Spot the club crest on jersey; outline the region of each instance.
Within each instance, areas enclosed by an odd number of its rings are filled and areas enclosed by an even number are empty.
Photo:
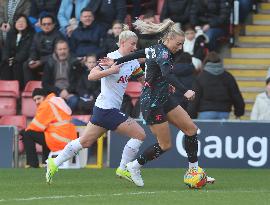
[[[168,52],[167,51],[163,51],[162,56],[162,58],[167,59],[168,57]]]

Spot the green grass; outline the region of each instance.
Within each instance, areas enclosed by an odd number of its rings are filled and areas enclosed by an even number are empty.
[[[18,204],[23,205],[79,205],[83,204],[92,205],[98,204],[119,205],[138,205],[142,204],[147,205],[153,204],[158,205],[184,204],[193,205],[208,205],[212,204],[225,205],[251,205],[270,205],[270,174],[269,169],[207,169],[209,175],[216,178],[216,183],[213,185],[207,185],[203,190],[189,190],[183,183],[184,169],[143,169],[142,173],[146,187],[141,188],[137,187],[133,184],[122,179],[118,179],[114,173],[115,169],[102,169],[98,170],[92,169],[70,170],[60,170],[57,174],[52,185],[48,186],[45,182],[45,169],[0,169],[0,205],[14,205]]]

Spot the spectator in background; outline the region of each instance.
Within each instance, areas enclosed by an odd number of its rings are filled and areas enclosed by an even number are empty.
[[[56,17],[60,6],[61,0],[32,0],[30,13],[30,17],[36,19],[37,22],[40,16],[43,16],[40,14],[45,13],[50,14],[55,17]]]
[[[138,37],[138,45],[139,49],[143,49],[151,46],[157,44],[160,39],[161,39],[163,35],[162,30],[164,28],[160,27],[160,30],[150,31],[148,32],[144,31],[140,31],[142,30],[140,26],[135,22],[133,25],[138,32],[139,30]],[[142,20],[148,24],[154,24],[158,25],[158,23],[156,21],[154,11],[150,10],[148,10],[143,16]],[[161,23],[160,25],[162,25]]]
[[[34,118],[25,130],[21,131],[21,135],[23,136],[23,141],[26,153],[26,163],[29,167],[34,168],[39,168],[39,162],[35,146],[35,143],[42,145],[42,164],[46,164],[47,159],[50,151],[58,151],[63,149],[68,142],[77,138],[77,134],[76,129],[74,125],[70,123],[72,113],[70,109],[62,98],[56,97],[54,93],[47,94],[46,90],[40,88],[36,88],[32,94],[33,99],[37,106],[37,110]]]
[[[218,38],[226,35],[227,30],[227,26],[229,23],[230,5],[228,1],[229,0],[193,0],[192,3],[190,11],[190,22],[193,26],[197,27],[201,27],[201,28],[206,34],[209,38],[209,49],[210,51],[218,49],[217,48],[216,42]]]
[[[189,23],[189,14],[192,1],[188,0],[165,0],[164,3],[161,13],[160,20],[162,21],[165,19],[169,18],[175,22],[181,23],[182,27],[186,24]]]
[[[27,62],[23,66],[25,85],[28,81],[33,80],[41,80],[42,73],[43,71],[43,67],[45,63],[53,52],[54,48],[54,45],[56,41],[63,38],[62,34],[55,27],[55,18],[51,15],[47,14],[47,15],[41,17],[41,20],[40,18],[42,32],[36,33],[33,40],[30,51],[30,56]]]
[[[212,51],[206,57],[204,65],[204,69],[200,75],[197,78],[194,83],[193,88],[196,94],[195,99],[191,102],[188,109],[189,113],[192,118],[196,118],[198,113],[198,119],[228,119],[231,111],[232,106],[234,106],[234,115],[238,118],[244,115],[245,105],[244,101],[235,79],[230,73],[224,70],[221,60],[217,53]]]
[[[28,59],[29,55],[29,49],[30,49],[34,33],[34,29],[31,27],[30,23],[25,15],[21,14],[16,17],[14,25],[12,29],[8,32],[7,36],[7,40],[4,47],[3,52],[1,68],[2,66],[2,78],[6,80],[18,80],[20,84],[20,90],[23,90],[24,85],[23,72],[23,63]]]
[[[179,81],[185,86],[187,90],[192,90],[192,85],[195,80],[195,76],[196,70],[193,64],[192,63],[192,57],[189,53],[185,52],[183,52],[175,58],[173,68],[173,72]],[[182,90],[175,88],[175,91],[171,97],[173,98],[173,100],[177,102],[183,109],[187,110],[188,102],[188,100],[184,97],[184,93]]]
[[[85,8],[81,11],[80,22],[77,29],[75,29],[71,36],[70,40],[71,50],[77,57],[85,57],[87,54],[92,53],[96,55],[97,57],[101,57],[104,53],[104,49],[102,48],[102,44],[104,40],[106,33],[103,27],[98,24],[95,20],[95,18],[93,12],[87,8]]]
[[[208,37],[201,31],[203,30],[199,30],[196,32],[194,27],[192,25],[188,24],[186,24],[185,28],[184,26],[185,37],[185,41],[183,46],[183,50],[191,55],[192,55],[192,61],[195,67],[199,70],[202,68],[202,61],[205,59],[206,55],[206,44],[208,41]]]
[[[124,22],[127,13],[126,10],[126,0],[91,0],[88,6],[89,9],[95,14],[97,22],[100,24],[104,27],[106,31],[111,28],[113,22],[116,20],[122,23]]]
[[[95,101],[100,92],[100,81],[92,81],[88,80],[88,76],[90,72],[97,64],[97,60],[95,55],[93,54],[89,54],[86,58],[85,64],[84,71],[79,80],[77,87],[77,94],[78,92],[80,98],[79,101],[78,106],[78,110],[80,114],[92,114],[92,110],[95,103]]]
[[[239,19],[240,23],[243,23],[241,24],[245,23],[247,17],[249,13],[252,9],[252,0],[239,0]]]
[[[78,97],[76,93],[77,82],[81,73],[80,67],[81,69],[80,61],[76,58],[70,55],[68,44],[65,40],[59,40],[55,45],[55,50],[53,54],[48,58],[46,63],[44,67],[44,74],[42,80],[42,85],[45,89],[52,90],[58,95],[64,99],[65,99],[70,108],[74,111],[76,110],[78,102]]]
[[[265,92],[258,94],[256,98],[255,102],[253,106],[250,118],[252,120],[270,120],[270,69],[269,67],[268,74],[266,80],[266,88]]]
[[[0,44],[4,44],[7,34],[14,22],[15,17],[19,15],[20,14],[24,14],[27,16],[28,16],[30,12],[31,2],[28,0],[1,0],[0,7]]]
[[[70,37],[72,33],[77,27],[80,20],[81,10],[83,9],[89,4],[90,0],[64,0],[66,1],[62,1],[61,4],[57,17],[60,25],[60,31],[66,36]]]
[[[116,20],[113,24],[112,29],[112,34],[107,34],[106,39],[104,41],[104,49],[105,53],[109,53],[118,49],[118,45],[117,44],[119,40],[119,36],[120,34],[123,30],[124,25],[121,23],[117,21]]]

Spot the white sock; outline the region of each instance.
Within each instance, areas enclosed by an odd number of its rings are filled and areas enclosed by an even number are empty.
[[[133,138],[128,141],[123,150],[121,161],[119,167],[123,170],[127,169],[126,168],[126,164],[132,161],[136,156],[143,141],[137,139],[133,139]]]
[[[138,163],[137,159],[133,161],[132,164],[134,168],[139,169],[144,165],[139,164],[139,161]]]
[[[58,167],[64,162],[70,159],[74,156],[83,148],[78,137],[78,139],[73,140],[65,146],[65,147],[55,159],[54,161],[57,167]]]
[[[189,168],[194,168],[198,169],[198,161],[193,163],[189,162]]]

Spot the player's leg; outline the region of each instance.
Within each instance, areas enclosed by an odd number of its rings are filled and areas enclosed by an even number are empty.
[[[145,133],[143,129],[134,119],[130,118],[128,118],[128,119],[120,124],[115,131],[121,134],[122,135],[131,137],[131,138],[126,144],[123,150],[121,159],[120,164],[116,171],[116,175],[120,177],[122,177],[130,181],[131,181],[130,174],[126,169],[126,164],[132,161],[136,156],[139,150],[139,149],[145,138]]]
[[[48,161],[47,166],[46,179],[47,183],[51,183],[52,179],[52,178],[58,170],[58,167],[64,162],[70,159],[76,155],[82,148],[90,147],[97,139],[99,137],[104,133],[106,132],[106,129],[102,127],[95,125],[90,122],[89,122],[81,137],[77,139],[73,140],[65,146],[65,147],[55,159],[49,158]]]
[[[189,171],[195,171],[199,169],[201,169],[198,165],[198,159],[197,155],[198,151],[198,138],[197,140],[198,129],[188,114],[182,107],[178,105],[173,109],[169,112],[167,113],[168,121],[174,125],[179,129],[185,134],[184,143],[185,149],[188,157],[189,165]],[[211,177],[208,177],[208,183],[214,183],[215,179]]]
[[[170,132],[168,122],[164,122],[160,124],[151,125],[150,128],[153,133],[157,138],[158,139],[158,143],[156,143],[147,148],[136,160],[127,164],[127,168],[131,175],[131,177],[134,182],[137,186],[142,186],[144,185],[140,172],[140,168],[149,161],[153,160],[159,157],[160,156],[167,150],[171,147]]]

